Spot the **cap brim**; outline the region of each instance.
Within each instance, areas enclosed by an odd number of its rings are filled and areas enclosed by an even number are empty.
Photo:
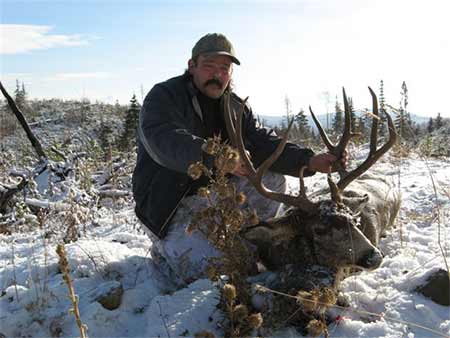
[[[227,52],[223,51],[216,51],[212,52],[203,53],[201,54],[205,56],[218,55],[225,55],[231,58],[232,62],[238,65],[240,65],[240,61],[234,56]]]

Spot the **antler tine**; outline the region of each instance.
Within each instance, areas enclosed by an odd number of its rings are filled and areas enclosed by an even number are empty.
[[[272,155],[262,163],[256,171],[246,152],[242,134],[242,121],[245,108],[245,100],[241,108],[236,119],[236,125],[232,125],[230,101],[230,97],[228,96],[224,98],[228,101],[225,105],[226,109],[224,112],[227,130],[230,138],[236,140],[236,147],[245,166],[249,171],[247,178],[249,180],[259,193],[268,198],[288,205],[295,206],[306,212],[311,213],[316,210],[317,206],[302,195],[297,197],[278,192],[272,191],[265,187],[262,181],[264,174],[277,159],[283,151],[284,148],[287,141],[289,131],[292,126],[293,120],[291,120],[287,133],[285,134]]]
[[[327,148],[329,149],[330,153],[333,152],[334,152],[335,146],[330,140],[327,134],[323,128],[320,122],[316,117],[312,110],[311,106],[309,106],[309,109],[314,122],[315,122],[316,126],[317,127],[323,141]]]
[[[390,115],[386,113],[388,125],[389,133],[389,139],[380,149],[376,150],[378,118],[378,107],[377,98],[374,92],[369,88],[372,96],[373,102],[374,116],[372,121],[371,140],[369,155],[363,163],[352,171],[350,172],[338,182],[337,186],[341,190],[345,189],[350,183],[361,175],[366,171],[384,154],[395,144],[397,137],[394,125],[392,119]]]
[[[378,103],[376,95],[373,91],[370,86],[368,88],[371,94],[372,98],[372,103],[373,107],[372,112],[373,115],[371,131],[370,144],[370,152],[371,154],[375,152],[376,150],[377,145],[378,129],[379,118]]]

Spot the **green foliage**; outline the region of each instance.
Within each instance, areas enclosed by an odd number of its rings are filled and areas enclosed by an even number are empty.
[[[395,125],[397,132],[400,137],[400,142],[407,142],[413,140],[414,136],[413,127],[414,127],[409,112],[407,111],[408,101],[408,90],[405,82],[403,82],[402,86],[400,106],[396,113],[395,121]]]
[[[336,96],[335,110],[335,114],[332,123],[332,128],[335,133],[339,133],[342,132],[344,124],[344,118],[343,111],[338,101],[337,97]]]
[[[307,139],[311,137],[311,133],[307,117],[303,109],[300,109],[299,113],[296,114],[294,118],[299,136],[299,138],[303,139]]]
[[[140,106],[136,98],[135,93],[130,101],[130,106],[125,115],[124,128],[122,135],[120,137],[118,147],[123,151],[128,151],[132,149],[136,145],[137,131],[139,116]]]

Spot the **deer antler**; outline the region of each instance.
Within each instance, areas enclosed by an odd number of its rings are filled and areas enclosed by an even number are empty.
[[[385,112],[387,118],[389,133],[389,138],[384,145],[377,150],[378,122],[379,118],[378,103],[376,95],[370,87],[368,87],[372,97],[373,109],[373,113],[369,153],[366,159],[363,163],[340,179],[337,185],[340,190],[345,189],[350,183],[361,175],[366,171],[383,155],[396,143],[397,136],[393,122],[391,116]]]
[[[361,175],[366,171],[384,154],[395,144],[397,135],[396,134],[392,119],[389,114],[386,113],[389,131],[389,139],[381,148],[377,150],[378,124],[379,116],[377,96],[369,86],[369,89],[372,97],[373,113],[370,142],[370,150],[368,156],[364,162],[352,171],[348,172],[344,169],[342,167],[338,169],[341,179],[336,185],[329,176],[328,180],[332,193],[333,200],[338,201],[340,200],[340,192],[346,188],[350,183]],[[331,154],[335,155],[339,159],[340,159],[351,137],[357,135],[356,133],[352,133],[351,130],[350,111],[348,101],[346,96],[345,89],[343,89],[343,93],[345,112],[345,120],[343,136],[341,138],[338,145],[333,145],[323,128],[310,107],[310,111],[323,141]]]
[[[351,138],[359,134],[356,133],[351,133],[351,124],[350,109],[345,90],[343,87],[344,111],[344,129],[343,134],[338,144],[334,145],[330,140],[327,134],[313,112],[311,106],[309,108],[310,112],[315,123],[318,129],[320,135],[323,141],[331,154],[335,156],[339,159],[342,157],[343,153],[347,146]],[[339,166],[338,170],[341,177],[345,175],[346,171],[340,164],[340,162],[337,162]]]
[[[248,98],[244,100],[237,116],[230,106],[231,94],[227,93],[224,96],[224,114],[225,122],[230,141],[233,147],[237,149],[244,164],[250,173],[247,178],[260,194],[268,198],[288,205],[295,206],[304,211],[312,214],[317,209],[317,205],[306,198],[303,187],[300,192],[299,196],[294,196],[269,190],[261,181],[265,173],[278,158],[283,151],[287,141],[288,135],[293,123],[293,120],[290,121],[287,131],[276,148],[275,152],[260,165],[259,168],[255,169],[245,149],[242,133],[242,121],[246,103]],[[300,175],[301,186],[303,186],[303,170],[301,170]]]

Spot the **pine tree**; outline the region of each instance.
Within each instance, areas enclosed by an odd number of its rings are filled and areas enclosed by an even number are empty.
[[[343,111],[338,101],[337,96],[336,97],[335,110],[335,114],[334,118],[332,122],[332,130],[337,134],[341,133],[343,129],[344,123]]]
[[[296,122],[297,128],[299,134],[299,138],[304,139],[305,139],[309,138],[311,134],[309,125],[308,120],[305,113],[303,109],[300,109],[299,113],[296,114],[294,118],[295,122]]]
[[[428,122],[427,129],[428,134],[429,133],[432,133],[434,129],[434,126],[433,119],[431,116]]]
[[[108,153],[113,142],[112,137],[112,129],[110,125],[105,122],[102,114],[101,119],[99,134],[99,142],[100,146],[103,151],[106,160],[106,158]]]
[[[397,112],[397,115],[395,120],[395,124],[397,131],[399,135],[404,141],[408,141],[412,139],[413,135],[413,128],[412,121],[410,115],[407,110],[408,102],[408,90],[405,81],[403,81],[402,86],[400,106]]]
[[[16,80],[16,88],[14,92],[15,98],[15,102],[18,108],[22,110],[25,106],[26,102],[26,95],[25,88],[23,82],[22,83],[22,90],[19,84],[19,80],[17,78]]]
[[[379,129],[379,135],[382,137],[386,135],[388,126],[387,125],[387,120],[386,113],[387,113],[386,109],[384,91],[384,84],[383,80],[380,80],[379,99],[379,114],[380,118]]]
[[[348,103],[350,116],[351,128],[352,132],[356,132],[356,116],[353,104],[353,101],[351,97],[348,97]]]
[[[367,140],[368,136],[368,127],[369,125],[367,116],[369,115],[367,114],[362,114],[358,119],[358,123],[355,131],[361,135],[357,137],[360,141],[364,141]]]
[[[444,125],[443,120],[440,113],[438,113],[436,118],[435,121],[435,128],[436,130],[441,128]]]
[[[22,97],[25,102],[27,101],[27,93],[25,89],[24,83],[22,81],[22,87],[21,91]]]
[[[136,94],[132,94],[134,95],[130,101],[130,107],[126,112],[124,125],[124,129],[119,142],[119,146],[121,150],[126,151],[131,149],[136,144],[137,130],[138,125],[139,117],[140,106],[136,98]]]

